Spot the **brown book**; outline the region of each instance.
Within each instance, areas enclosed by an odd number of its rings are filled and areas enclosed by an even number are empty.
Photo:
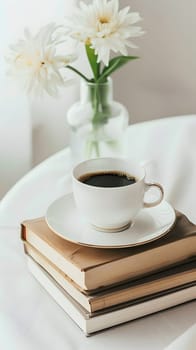
[[[135,279],[152,273],[156,271],[160,271],[172,266],[182,263],[188,259],[193,259],[196,254],[196,225],[192,224],[183,214],[177,213],[177,217],[176,222],[171,231],[161,238],[143,245],[129,248],[117,249],[106,249],[92,248],[83,246],[69,242],[59,236],[49,229],[43,217],[22,222],[21,239],[28,242],[84,290],[92,290],[104,287],[130,279]]]
[[[112,287],[104,291],[99,291],[96,293],[91,294],[84,291],[78,286],[53,264],[28,243],[26,242],[24,246],[26,254],[32,258],[37,263],[73,298],[88,311],[91,313],[108,308],[113,306],[131,301],[165,291],[173,288],[196,282],[196,262],[194,261],[183,264],[142,278],[135,281],[129,281],[124,284]]]
[[[126,322],[158,312],[195,299],[196,293],[196,287],[195,283],[191,283],[154,294],[129,302],[123,304],[119,304],[113,307],[92,313],[90,313],[86,310],[67,293],[43,268],[29,257],[27,257],[28,266],[29,270],[36,279],[41,285],[52,297],[56,302],[85,333],[87,335]]]

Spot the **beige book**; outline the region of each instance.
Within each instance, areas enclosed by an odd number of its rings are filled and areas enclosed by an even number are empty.
[[[24,243],[25,251],[27,255],[34,259],[45,271],[49,273],[60,286],[74,299],[79,303],[88,311],[92,313],[101,310],[120,304],[131,301],[161,292],[196,281],[196,261],[186,263],[160,272],[140,279],[135,281],[112,287],[104,291],[99,291],[95,293],[91,294],[85,292],[70,279],[66,275],[28,243]]]
[[[134,301],[108,309],[104,311],[94,313],[90,313],[86,310],[69,295],[48,273],[29,257],[28,258],[28,267],[30,271],[43,288],[49,293],[56,302],[77,325],[83,330],[86,335],[111,327],[155,313],[195,299],[196,295],[196,286],[192,284],[171,289],[169,291],[158,293],[152,296],[147,296],[136,301]]]
[[[22,224],[21,235],[21,239],[28,242],[84,290],[92,290],[104,287],[130,279],[135,279],[157,271],[163,270],[171,266],[179,264],[188,259],[192,259],[196,254],[196,225],[192,224],[184,215],[177,213],[177,217],[176,222],[171,231],[161,238],[143,245],[129,248],[117,249],[103,249],[87,247],[72,243],[59,236],[48,228],[44,218],[24,221]]]

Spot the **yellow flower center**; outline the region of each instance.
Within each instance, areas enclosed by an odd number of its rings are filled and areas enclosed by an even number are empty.
[[[91,45],[91,41],[90,38],[87,38],[85,41],[85,45]]]
[[[103,16],[99,18],[99,22],[102,24],[105,24],[109,23],[109,18],[105,16],[106,17]]]

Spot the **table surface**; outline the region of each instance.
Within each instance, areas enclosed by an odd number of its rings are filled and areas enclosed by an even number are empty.
[[[27,349],[64,349],[68,350],[77,349],[129,349],[162,350],[196,322],[196,302],[194,301],[107,330],[87,338],[77,326],[51,298],[28,272],[20,236],[19,224],[23,219],[44,215],[49,204],[55,199],[66,193],[71,191],[70,173],[71,167],[69,150],[64,150],[50,158],[31,171],[13,187],[3,199],[0,208],[0,235],[1,239],[0,252],[1,263],[0,268],[1,281],[0,298],[0,348],[4,350]],[[186,213],[196,223],[195,205],[196,201],[194,194],[196,189],[195,181],[196,175],[196,162],[195,153],[191,154],[190,149],[196,149],[196,141],[190,137],[196,129],[196,117],[191,116],[187,117],[171,118],[160,121],[138,124],[129,129],[127,137],[129,149],[137,149],[133,156],[138,160],[150,160],[147,173],[148,177],[159,181],[164,185],[166,199],[178,209]],[[138,147],[138,136],[142,138],[143,147]],[[191,171],[189,178],[185,178],[191,164]],[[159,142],[159,150],[152,145]],[[186,191],[181,186],[186,181]],[[176,190],[176,185],[181,188],[181,192]],[[163,141],[167,134],[167,144]],[[173,136],[176,129],[177,136]]]

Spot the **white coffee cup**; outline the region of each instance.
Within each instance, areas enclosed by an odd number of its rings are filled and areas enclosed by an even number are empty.
[[[141,166],[133,162],[129,159],[119,158],[97,158],[85,161],[75,166],[72,173],[73,187],[73,192],[76,206],[83,217],[98,230],[108,232],[115,232],[122,231],[129,227],[130,224],[133,223],[136,216],[142,208],[146,208],[156,206],[162,201],[164,193],[162,186],[156,183],[145,183],[145,169]],[[136,182],[135,183],[120,187],[98,187],[86,184],[79,179],[86,175],[91,174],[105,173],[103,172],[118,172],[130,175],[136,178]],[[160,191],[158,198],[152,202],[144,202],[144,194],[152,187],[156,187]]]

